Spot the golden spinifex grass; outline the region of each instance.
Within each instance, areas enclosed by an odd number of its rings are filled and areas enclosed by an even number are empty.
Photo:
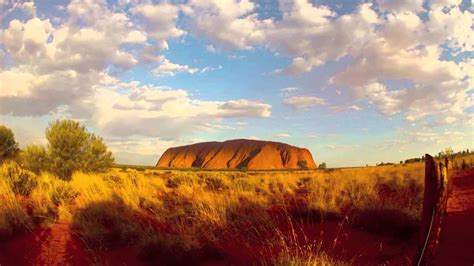
[[[424,167],[423,163],[317,171],[279,171],[265,172],[146,170],[119,168],[100,174],[75,173],[70,181],[64,181],[48,173],[35,174],[25,170],[13,162],[5,162],[0,167],[0,236],[4,241],[18,234],[33,230],[37,226],[47,226],[59,220],[68,221],[75,232],[84,241],[84,245],[93,252],[108,250],[123,246],[134,246],[134,255],[144,260],[157,260],[170,264],[226,257],[221,244],[227,241],[236,241],[251,246],[257,243],[264,246],[261,250],[271,250],[270,257],[257,254],[254,259],[261,259],[262,263],[297,264],[329,264],[340,263],[318,248],[318,243],[292,240],[297,237],[281,229],[281,224],[307,224],[346,219],[348,225],[371,233],[392,236],[410,235],[416,232],[420,218],[423,184]]]

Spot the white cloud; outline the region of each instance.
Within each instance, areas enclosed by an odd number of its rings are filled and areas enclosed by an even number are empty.
[[[280,89],[280,92],[286,93],[290,93],[300,90],[300,88],[296,87],[288,87]]]
[[[122,137],[133,136],[159,137],[166,140],[176,139],[184,135],[189,135],[198,131],[219,129],[215,125],[225,118],[252,117],[269,117],[271,106],[263,103],[243,99],[224,101],[204,101],[191,98],[186,91],[147,85],[141,85],[137,82],[125,83],[112,79],[98,87],[95,94],[77,104],[74,110],[84,116],[84,112],[90,111],[88,120],[99,129],[109,135]]]
[[[228,48],[247,49],[262,45],[280,55],[291,57],[292,61],[290,65],[282,69],[277,69],[276,73],[291,75],[298,75],[311,71],[316,67],[345,58],[351,59],[348,67],[336,73],[331,79],[331,83],[351,89],[356,99],[365,99],[371,102],[385,115],[403,113],[406,119],[413,121],[429,116],[450,117],[449,121],[459,120],[466,116],[464,110],[472,105],[472,101],[467,92],[472,86],[472,72],[466,63],[443,59],[445,53],[472,52],[474,47],[472,25],[473,18],[472,10],[461,10],[459,6],[461,1],[432,0],[423,7],[423,1],[399,0],[395,1],[381,0],[361,4],[351,13],[340,15],[327,6],[304,0],[279,1],[279,7],[282,14],[282,18],[262,20],[258,18],[255,5],[247,1],[191,1],[184,11],[191,19],[195,25],[193,32],[208,39],[212,46]],[[409,80],[413,86],[393,91],[390,86],[382,88],[373,84],[401,80]],[[424,11],[423,20],[420,13]]]
[[[183,134],[189,134],[198,130],[218,129],[220,123],[224,118],[241,117],[269,117],[271,106],[267,104],[244,99],[221,101],[203,101],[191,98],[185,90],[146,85],[141,85],[134,81],[126,83],[119,81],[110,69],[121,71],[128,69],[138,64],[138,59],[158,65],[153,72],[158,75],[172,75],[183,72],[194,74],[211,71],[222,67],[200,69],[171,62],[158,53],[167,39],[181,36],[185,32],[175,27],[179,8],[170,4],[148,5],[137,5],[131,11],[144,23],[143,27],[133,23],[128,14],[117,9],[110,9],[104,1],[72,0],[66,9],[69,17],[62,23],[53,25],[48,19],[33,18],[25,21],[12,20],[6,30],[2,31],[3,46],[6,52],[13,60],[13,65],[0,73],[0,115],[29,116],[44,116],[60,112],[83,121],[109,136],[148,136],[174,139]],[[143,45],[135,53],[123,47],[128,43]],[[148,37],[153,38],[157,45],[148,44]]]
[[[285,98],[283,101],[284,104],[289,106],[295,109],[307,109],[311,107],[325,105],[326,103],[324,99],[318,97],[312,96],[290,96],[292,97]]]
[[[194,74],[199,72],[201,71],[197,68],[193,68],[186,65],[182,65],[170,62],[169,60],[164,57],[161,57],[161,62],[160,62],[158,67],[154,68],[152,71],[153,74],[159,77],[166,76],[173,76],[178,73],[185,73]]]
[[[412,12],[418,12],[423,10],[422,6],[423,2],[423,0],[378,0],[378,2],[379,6],[382,11],[396,11],[403,12],[407,11]]]
[[[171,4],[165,3],[161,3],[159,4],[141,4],[131,8],[131,12],[143,19],[145,27],[144,27],[148,35],[154,39],[162,49],[167,49],[168,45],[167,40],[171,38],[176,38],[181,36],[185,34],[185,31],[176,27],[176,23],[178,18],[179,10],[177,6]]]
[[[352,111],[357,112],[362,110],[362,108],[356,105],[343,105],[341,106],[333,106],[329,107],[330,110],[337,113],[338,112]]]
[[[124,43],[145,43],[147,39],[147,37],[145,33],[141,31],[137,30],[133,30],[128,33],[125,38]]]
[[[183,65],[171,62],[163,56],[158,56],[154,57],[149,57],[148,60],[155,60],[159,65],[151,71],[155,76],[159,77],[174,76],[179,73],[200,74],[209,72],[222,69],[222,66],[212,67],[207,66],[201,69],[199,68],[194,68],[187,65]]]
[[[256,7],[254,3],[248,0],[231,0],[227,1],[215,0],[208,0],[204,1],[198,0],[190,0],[182,10],[191,20],[192,30],[194,34],[208,38],[215,42],[216,46],[226,49],[228,48],[249,49],[254,45],[262,41],[265,37],[264,26],[272,22],[268,20],[264,21],[259,20],[255,10]]]
[[[276,137],[284,138],[288,138],[292,136],[291,135],[287,133],[279,133],[281,134],[277,134]]]

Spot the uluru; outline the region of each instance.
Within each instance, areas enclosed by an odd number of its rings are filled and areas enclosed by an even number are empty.
[[[161,167],[187,168],[191,167],[211,169],[245,169],[258,170],[281,169],[314,169],[316,166],[311,153],[308,149],[292,146],[284,143],[258,140],[239,139],[220,142],[205,142],[170,148],[163,153],[156,166]]]

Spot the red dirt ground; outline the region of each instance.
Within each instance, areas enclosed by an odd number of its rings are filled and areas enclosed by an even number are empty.
[[[320,248],[336,258],[350,261],[353,265],[377,265],[389,263],[391,265],[410,265],[410,259],[412,255],[412,243],[406,243],[394,242],[391,238],[370,234],[335,221],[329,221],[319,224],[304,224],[294,223],[293,227],[297,236],[298,242],[311,243],[315,242],[322,244]],[[60,221],[48,229],[38,229],[31,234],[20,236],[0,245],[0,262],[1,266],[10,265],[88,265],[95,261],[90,254],[84,248],[81,241],[72,234],[68,224]],[[251,241],[241,241],[235,237],[218,243],[217,247],[224,255],[223,259],[206,261],[203,265],[232,265],[250,264],[261,261],[263,257],[269,257],[273,254],[278,250],[269,250],[259,240]],[[123,247],[113,250],[99,253],[94,255],[95,260],[108,265],[147,265],[135,257],[133,247]],[[280,229],[284,234],[289,235],[293,228],[283,222]],[[338,243],[333,243],[336,238]]]
[[[452,182],[452,193],[448,199],[447,212],[443,220],[441,231],[440,243],[437,249],[436,256],[434,261],[436,265],[467,265],[471,266],[474,265],[474,168],[454,175]]]
[[[17,237],[5,243],[0,244],[0,265],[87,265],[89,260],[89,256],[84,250],[79,239],[71,234],[71,231],[67,222],[59,221],[47,229],[39,228],[30,234]]]
[[[292,235],[292,229],[296,233],[298,241],[297,242],[301,244],[314,243],[320,245],[320,250],[325,252],[338,260],[348,261],[352,265],[411,265],[413,256],[413,248],[416,243],[415,237],[411,240],[401,240],[397,242],[390,237],[371,234],[361,230],[353,228],[335,221],[329,221],[319,224],[305,224],[293,223],[293,229],[288,226],[283,226],[279,229],[286,235]],[[272,251],[265,248],[258,240],[249,245],[248,241],[242,243],[234,239],[220,243],[219,247],[225,254],[225,258],[221,260],[215,260],[207,262],[202,265],[250,265],[265,258],[270,258],[269,254],[276,254],[277,250]],[[267,262],[271,265],[271,259]]]

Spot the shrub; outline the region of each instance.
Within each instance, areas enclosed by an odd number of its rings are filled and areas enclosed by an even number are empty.
[[[5,239],[13,236],[17,234],[26,232],[32,229],[32,222],[30,218],[27,213],[23,210],[19,204],[15,202],[3,202],[4,206],[0,207],[0,239]]]
[[[92,203],[77,212],[73,218],[73,228],[77,230],[82,238],[92,247],[97,249],[108,248],[137,243],[140,236],[150,234],[150,228],[142,225],[137,221],[133,211],[128,206],[118,201],[105,201]]]
[[[13,132],[8,128],[2,125],[0,125],[0,162],[5,159],[14,157],[18,151],[18,144],[15,140]]]
[[[297,162],[297,166],[301,169],[308,169],[308,164],[306,160],[300,160]]]
[[[26,196],[31,194],[31,192],[35,189],[38,184],[37,176],[33,173],[23,169],[15,162],[10,161],[3,164],[0,170],[0,177],[5,178],[14,193]]]
[[[241,177],[242,178],[237,178],[233,180],[233,181],[235,188],[244,191],[254,191],[255,189],[255,185],[251,183],[249,179]]]
[[[206,189],[216,191],[226,189],[230,186],[228,186],[229,181],[226,178],[226,177],[214,175],[209,175],[204,178],[204,181]]]
[[[49,143],[50,170],[64,179],[69,180],[74,172],[79,170],[84,172],[101,171],[105,170],[113,165],[114,161],[113,157],[111,153],[103,142],[102,138],[98,137],[94,134],[88,133],[85,127],[80,125],[78,122],[70,120],[64,120],[53,122],[46,131],[46,137]]]
[[[163,234],[151,234],[143,236],[138,245],[138,257],[143,260],[148,261],[157,261],[161,265],[191,265],[205,260],[222,258],[222,256],[218,250],[209,245],[203,245],[198,243],[194,244],[186,239],[179,235]]]
[[[181,174],[177,174],[179,175],[174,175],[169,178],[166,183],[166,186],[169,188],[177,188],[184,184],[191,185],[193,184],[194,180],[189,176]]]
[[[43,170],[47,169],[48,163],[48,155],[44,147],[35,145],[31,145],[26,148],[20,153],[20,161],[23,167],[24,167],[38,174]]]
[[[70,183],[63,180],[53,180],[52,192],[51,195],[51,199],[56,206],[69,203],[78,195],[78,193],[73,187]]]
[[[363,229],[371,233],[400,237],[409,237],[418,230],[420,221],[419,222],[419,217],[414,217],[398,208],[383,206],[374,206],[370,208],[359,209],[355,211],[355,214],[351,221],[352,225]]]

